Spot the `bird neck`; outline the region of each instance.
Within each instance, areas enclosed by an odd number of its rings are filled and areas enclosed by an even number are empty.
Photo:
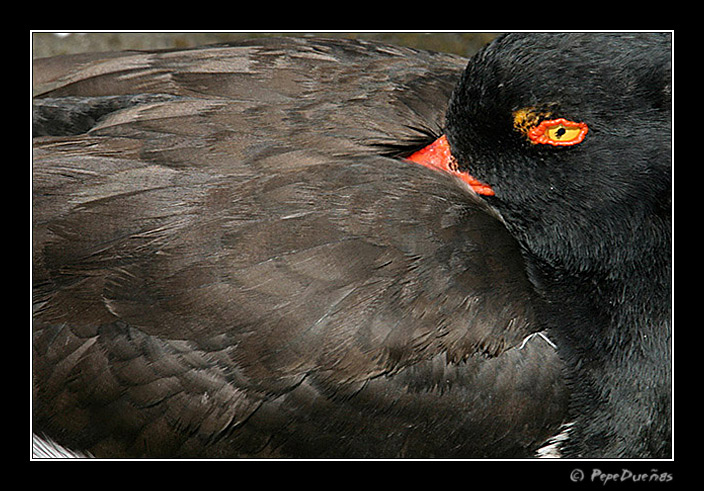
[[[557,265],[533,256],[531,272],[532,280],[548,305],[545,322],[565,364],[571,395],[572,426],[568,440],[563,446],[563,455],[575,457],[617,457],[640,456],[665,457],[670,453],[671,375],[671,265],[669,233],[653,235],[646,253],[627,255],[616,268],[611,258],[586,270],[571,270],[564,267],[564,262]],[[644,243],[637,246],[642,252]]]

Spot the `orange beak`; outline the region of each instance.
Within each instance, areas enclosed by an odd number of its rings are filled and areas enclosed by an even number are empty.
[[[434,169],[449,173],[458,177],[470,186],[472,190],[481,195],[491,196],[495,194],[491,187],[481,182],[466,172],[460,171],[455,158],[451,153],[448,141],[445,134],[429,145],[407,157],[407,160]]]

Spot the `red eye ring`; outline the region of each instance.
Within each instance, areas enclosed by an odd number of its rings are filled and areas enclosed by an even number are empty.
[[[528,137],[533,143],[540,144],[547,144],[557,146],[566,146],[578,144],[583,141],[588,131],[587,125],[582,122],[574,122],[562,118],[547,120],[542,121],[539,125],[531,129],[528,133]],[[562,140],[557,136],[561,130],[565,135]]]

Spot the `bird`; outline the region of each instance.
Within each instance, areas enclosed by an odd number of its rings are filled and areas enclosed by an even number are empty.
[[[38,440],[95,458],[429,459],[618,458],[667,458],[672,456],[672,33],[520,33],[504,33],[470,58],[352,39],[266,38],[192,48],[65,55],[33,61],[32,274],[32,431]]]

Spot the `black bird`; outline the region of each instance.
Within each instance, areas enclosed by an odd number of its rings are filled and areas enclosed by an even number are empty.
[[[671,34],[522,34],[503,35],[469,61],[453,56],[350,40],[269,39],[183,50],[86,54],[34,61],[33,264],[33,431],[42,438],[95,457],[518,458],[557,454],[568,457],[671,457]]]

